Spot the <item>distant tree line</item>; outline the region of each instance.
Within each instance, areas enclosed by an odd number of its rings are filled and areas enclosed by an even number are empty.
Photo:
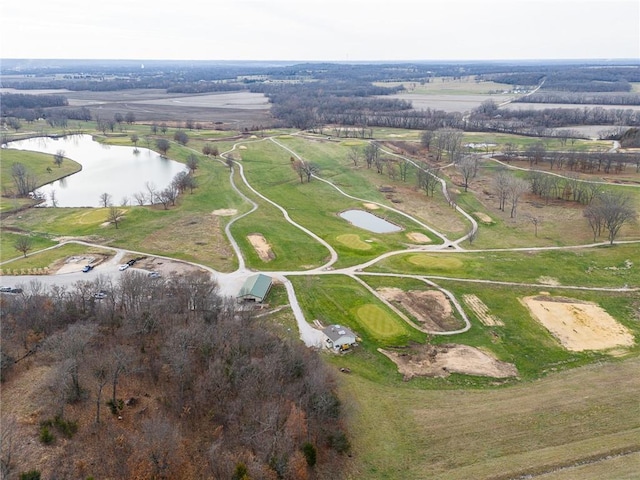
[[[640,105],[640,94],[625,92],[562,92],[540,91],[529,95],[521,97],[515,100],[514,103],[524,102],[527,103],[548,103],[571,104],[591,104],[614,105]]]

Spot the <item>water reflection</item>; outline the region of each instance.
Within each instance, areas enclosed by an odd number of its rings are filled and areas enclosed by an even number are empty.
[[[377,233],[390,233],[402,230],[402,228],[377,216],[362,210],[353,209],[351,210],[347,210],[339,214],[341,217],[358,227]]]
[[[35,192],[47,200],[45,206],[52,206],[50,193],[54,190],[55,203],[59,207],[100,207],[100,194],[108,193],[115,202],[129,198],[138,193],[147,191],[146,184],[154,184],[160,191],[170,184],[176,174],[186,169],[181,163],[170,160],[149,149],[106,145],[94,141],[90,135],[71,135],[63,138],[38,137],[9,143],[6,148],[35,151],[53,155],[60,150],[64,150],[65,156],[81,164],[82,171],[44,186]],[[53,165],[52,156],[52,169],[58,168]]]

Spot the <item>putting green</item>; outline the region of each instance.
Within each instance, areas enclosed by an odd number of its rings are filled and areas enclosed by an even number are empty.
[[[371,245],[365,242],[360,239],[359,235],[355,234],[343,234],[336,237],[337,241],[350,248],[358,250],[367,250],[371,249]]]
[[[361,325],[373,336],[377,339],[388,339],[405,333],[404,325],[390,315],[384,310],[377,305],[367,304],[358,308],[356,314]]]

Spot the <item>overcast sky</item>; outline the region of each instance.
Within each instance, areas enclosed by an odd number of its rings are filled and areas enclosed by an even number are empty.
[[[0,0],[0,58],[173,59],[234,60],[304,60],[315,61],[541,59],[577,59],[640,58],[640,0],[300,0]]]

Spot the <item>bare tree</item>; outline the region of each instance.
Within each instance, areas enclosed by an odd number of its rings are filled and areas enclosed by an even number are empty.
[[[358,167],[358,164],[360,160],[361,154],[361,149],[358,147],[353,147],[349,150],[348,155],[348,157],[351,162],[353,162],[354,167]]]
[[[425,148],[429,150],[431,146],[431,143],[434,138],[435,134],[432,130],[427,130],[423,131],[420,138],[421,140],[421,145]]]
[[[585,210],[584,215],[588,220],[594,234],[594,240],[605,229],[608,233],[608,239],[612,245],[616,237],[622,227],[626,224],[634,222],[637,217],[637,213],[633,207],[632,201],[630,197],[622,193],[606,191],[598,195],[595,199]]]
[[[134,199],[139,206],[143,206],[146,202],[147,198],[146,194],[143,192],[137,192],[133,194]]]
[[[100,361],[100,363],[93,368],[93,376],[96,382],[96,423],[99,424],[101,420],[100,421],[100,416],[102,400],[102,393],[104,388],[109,381],[108,368],[106,364]]]
[[[62,164],[65,157],[65,151],[63,150],[58,150],[54,155],[53,160],[54,164],[59,168],[60,168]]]
[[[125,115],[124,120],[125,120],[127,124],[131,124],[135,123],[136,119],[135,114],[132,112],[127,112]]]
[[[154,204],[156,200],[157,194],[157,189],[153,182],[145,182],[145,187],[147,188],[149,201],[152,204]]]
[[[160,151],[161,155],[166,156],[167,153],[170,148],[170,142],[166,139],[162,138],[158,138],[157,140],[156,138],[156,146],[159,151]]]
[[[291,165],[293,169],[298,175],[300,179],[300,182],[303,183],[305,174],[304,165],[304,161],[291,157]]]
[[[12,459],[13,455],[17,448],[16,441],[18,438],[17,419],[13,416],[8,416],[2,418],[2,427],[0,430],[0,478],[4,479],[8,479],[13,467]]]
[[[37,182],[35,178],[27,169],[23,164],[17,162],[12,165],[11,174],[19,196],[26,196],[36,188]]]
[[[108,216],[107,221],[113,224],[118,230],[118,225],[122,219],[124,212],[120,210],[117,206],[111,205],[109,208]]]
[[[23,254],[26,259],[27,254],[32,248],[32,242],[31,238],[25,235],[19,235],[14,244],[14,248]]]
[[[542,222],[542,218],[538,216],[531,214],[527,214],[526,216],[534,227],[534,236],[537,237],[538,235],[538,228],[539,226]]]
[[[56,208],[58,204],[57,205],[56,190],[54,189],[53,188],[50,192],[49,196],[52,208]]]
[[[111,206],[112,202],[112,196],[108,193],[105,192],[100,195],[99,199],[100,201],[100,205],[104,208]]]
[[[187,133],[181,130],[179,130],[175,132],[174,136],[174,140],[182,145],[186,145],[189,141],[189,137]]]
[[[136,150],[137,150],[137,144],[139,141],[139,136],[135,133],[131,135],[130,139],[132,143],[133,143]]]
[[[187,158],[186,165],[190,172],[193,173],[197,170],[199,161],[197,155],[196,155],[192,153]]]
[[[434,196],[436,189],[440,182],[440,180],[433,169],[428,168],[427,164],[425,163],[422,168],[418,169],[417,176],[418,187],[424,190],[427,195]]]
[[[509,192],[508,189],[512,176],[508,173],[506,168],[501,168],[496,171],[495,177],[494,175],[493,180],[493,185],[495,189],[499,202],[499,210],[504,211]]]
[[[456,165],[462,176],[464,189],[465,193],[468,189],[468,187],[471,180],[476,177],[478,169],[478,158],[474,156],[464,156],[460,162]]]
[[[376,143],[369,143],[364,149],[364,155],[367,166],[367,168],[371,168],[371,166],[375,163],[379,156],[380,148]]]
[[[508,189],[508,193],[509,199],[511,203],[511,207],[510,218],[516,218],[517,214],[517,208],[520,197],[529,189],[529,183],[526,181],[516,177],[512,177],[509,183]]]

